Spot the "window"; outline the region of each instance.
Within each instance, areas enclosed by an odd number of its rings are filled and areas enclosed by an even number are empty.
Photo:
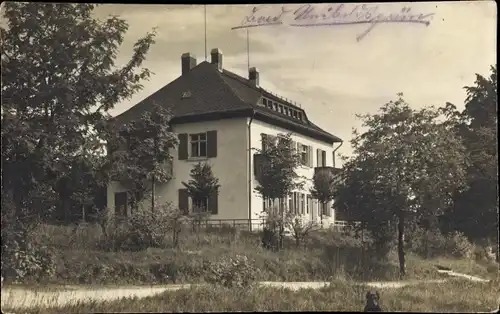
[[[262,101],[263,105],[267,107],[268,103],[267,99],[263,98]]]
[[[297,119],[298,117],[298,112],[297,111],[293,111],[293,117]]]
[[[207,140],[206,133],[201,133],[199,134],[191,134],[190,136],[190,140],[191,148],[190,157],[207,157]]]
[[[127,192],[117,192],[119,193],[115,193],[115,215],[118,216],[126,217],[127,215],[127,206],[128,202],[127,197]]]
[[[305,194],[300,194],[300,209],[301,215],[304,215],[305,213]]]
[[[323,215],[325,216],[329,216],[328,203],[321,203],[320,205],[322,212]]]
[[[326,151],[320,150],[322,149],[317,149],[317,167],[325,167],[326,165]]]
[[[298,119],[301,120],[302,120],[302,113],[300,112],[298,112]]]
[[[299,154],[300,152],[301,161],[302,165],[308,165],[309,163],[309,150],[308,146],[301,144],[300,145],[300,149]]]
[[[192,200],[192,204],[193,212],[206,212],[208,209],[208,198],[203,198],[199,199],[194,199]]]
[[[278,104],[277,103],[273,103],[273,110],[278,111]]]
[[[285,113],[286,115],[290,115],[291,111],[289,111],[288,107],[284,107]]]
[[[312,210],[312,199],[310,195],[307,195],[306,213],[309,214]]]
[[[284,114],[284,109],[283,105],[279,104],[278,106],[279,108],[279,112],[283,114]]]

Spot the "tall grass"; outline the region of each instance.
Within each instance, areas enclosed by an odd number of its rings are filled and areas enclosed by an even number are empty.
[[[127,232],[127,228],[118,229],[106,238],[98,225],[85,224],[72,227],[64,226],[42,225],[35,232],[34,240],[37,244],[50,246],[54,252],[56,268],[55,275],[49,278],[36,278],[25,283],[34,284],[39,281],[43,284],[134,284],[163,284],[170,283],[168,273],[173,269],[177,269],[179,283],[193,283],[204,282],[207,272],[206,267],[207,261],[215,261],[222,256],[244,255],[250,259],[260,271],[257,280],[266,281],[324,281],[333,278],[345,278],[359,281],[394,280],[398,279],[398,269],[397,256],[393,253],[387,259],[382,261],[373,259],[363,242],[351,234],[344,234],[327,230],[323,230],[313,233],[300,247],[296,247],[293,239],[286,239],[284,250],[276,252],[262,249],[260,234],[242,231],[227,227],[221,229],[215,228],[194,232],[188,225],[183,231],[180,237],[180,247],[173,248],[170,233],[166,232],[160,246],[137,251],[111,250],[106,245],[108,241],[113,241],[113,237]],[[442,257],[424,259],[409,251],[407,257],[407,267],[408,277],[421,279],[441,277],[436,271],[435,265],[450,266],[453,270],[485,277],[495,278],[498,273],[498,263],[478,263],[471,259],[461,259]]]
[[[48,313],[139,312],[194,312],[281,311],[363,311],[364,301],[364,295],[369,288],[363,286],[355,285],[346,281],[334,281],[330,286],[319,290],[307,289],[296,291],[267,287],[260,287],[243,290],[233,289],[229,290],[222,287],[211,286],[166,292],[161,295],[139,299],[135,298],[122,299],[118,301],[78,303],[60,307],[51,307],[39,306],[31,309],[29,313]],[[470,312],[491,311],[498,307],[498,281],[489,284],[473,283],[461,280],[455,280],[440,284],[423,284],[396,289],[389,288],[380,290],[382,309],[387,312],[399,311],[410,312]]]

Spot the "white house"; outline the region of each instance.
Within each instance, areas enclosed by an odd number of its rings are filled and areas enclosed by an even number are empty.
[[[185,210],[192,204],[182,183],[188,181],[190,171],[197,162],[204,161],[209,163],[221,186],[218,197],[210,201],[208,207],[212,214],[210,219],[219,220],[246,220],[259,218],[265,206],[262,198],[253,189],[259,184],[255,177],[254,159],[255,149],[262,147],[262,137],[292,132],[292,137],[304,159],[304,165],[298,170],[299,174],[311,179],[315,171],[335,168],[335,151],[342,143],[341,139],[321,129],[309,120],[304,110],[260,87],[258,69],[250,68],[248,80],[223,68],[223,55],[219,49],[212,49],[210,63],[205,61],[197,65],[195,57],[187,52],[181,56],[181,76],[114,119],[120,122],[126,122],[138,117],[154,103],[158,103],[170,107],[173,115],[171,122],[173,131],[178,133],[180,144],[174,153],[173,178],[167,183],[155,186],[159,202],[169,201]],[[287,201],[291,209],[312,219],[318,220],[320,207],[310,196],[310,181],[302,191],[296,191]],[[116,214],[129,215],[126,190],[117,182],[112,182],[107,189],[107,200],[108,208],[114,208]],[[327,225],[336,219],[330,205],[324,208],[324,221]]]

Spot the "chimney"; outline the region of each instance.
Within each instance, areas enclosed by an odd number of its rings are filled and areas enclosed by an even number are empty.
[[[183,53],[181,57],[181,63],[182,75],[184,75],[186,74],[193,68],[197,65],[196,56],[190,53]]]
[[[255,67],[253,67],[249,69],[249,79],[253,86],[259,87],[259,72],[257,68]]]
[[[216,65],[218,70],[221,71],[222,71],[223,67],[222,61],[223,63],[222,56],[223,58],[222,51],[217,48],[215,48],[211,50],[211,63]]]

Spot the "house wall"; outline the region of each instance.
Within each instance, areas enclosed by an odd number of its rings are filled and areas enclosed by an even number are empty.
[[[199,133],[217,130],[217,156],[213,158],[202,158],[183,160],[178,160],[178,150],[172,150],[171,154],[174,158],[173,165],[173,178],[167,184],[158,184],[156,188],[157,204],[161,204],[165,202],[171,202],[177,207],[179,202],[178,190],[184,188],[182,181],[187,182],[190,178],[190,171],[195,164],[206,161],[212,166],[213,173],[219,180],[220,186],[218,200],[218,211],[217,215],[211,215],[210,219],[248,219],[248,171],[248,124],[248,118],[229,119],[173,125],[173,132],[178,133]],[[115,181],[108,185],[107,198],[109,208],[114,210],[114,193],[126,190]]]
[[[255,187],[259,185],[255,177],[253,169],[254,163],[253,154],[258,152],[254,150],[262,148],[261,137],[262,133],[273,135],[283,134],[291,132],[283,128],[272,125],[262,121],[254,120],[251,125],[251,145],[253,149],[251,163],[252,170],[251,175],[252,200],[251,219],[257,219],[261,216],[263,209],[263,200],[259,193],[255,192]],[[301,166],[297,171],[298,175],[307,178],[301,191],[294,191],[308,194],[312,185],[312,180],[314,173],[314,167],[317,167],[317,153],[316,149],[321,149],[326,151],[326,166],[333,166],[333,154],[334,146],[312,138],[296,133],[292,133],[292,140],[312,147],[313,159],[313,167]],[[313,208],[309,210],[309,214],[303,215],[311,220],[320,221],[317,202],[313,200]],[[323,216],[323,225],[327,226],[335,222],[335,213],[331,206],[331,202],[327,205],[331,213],[330,217]]]

